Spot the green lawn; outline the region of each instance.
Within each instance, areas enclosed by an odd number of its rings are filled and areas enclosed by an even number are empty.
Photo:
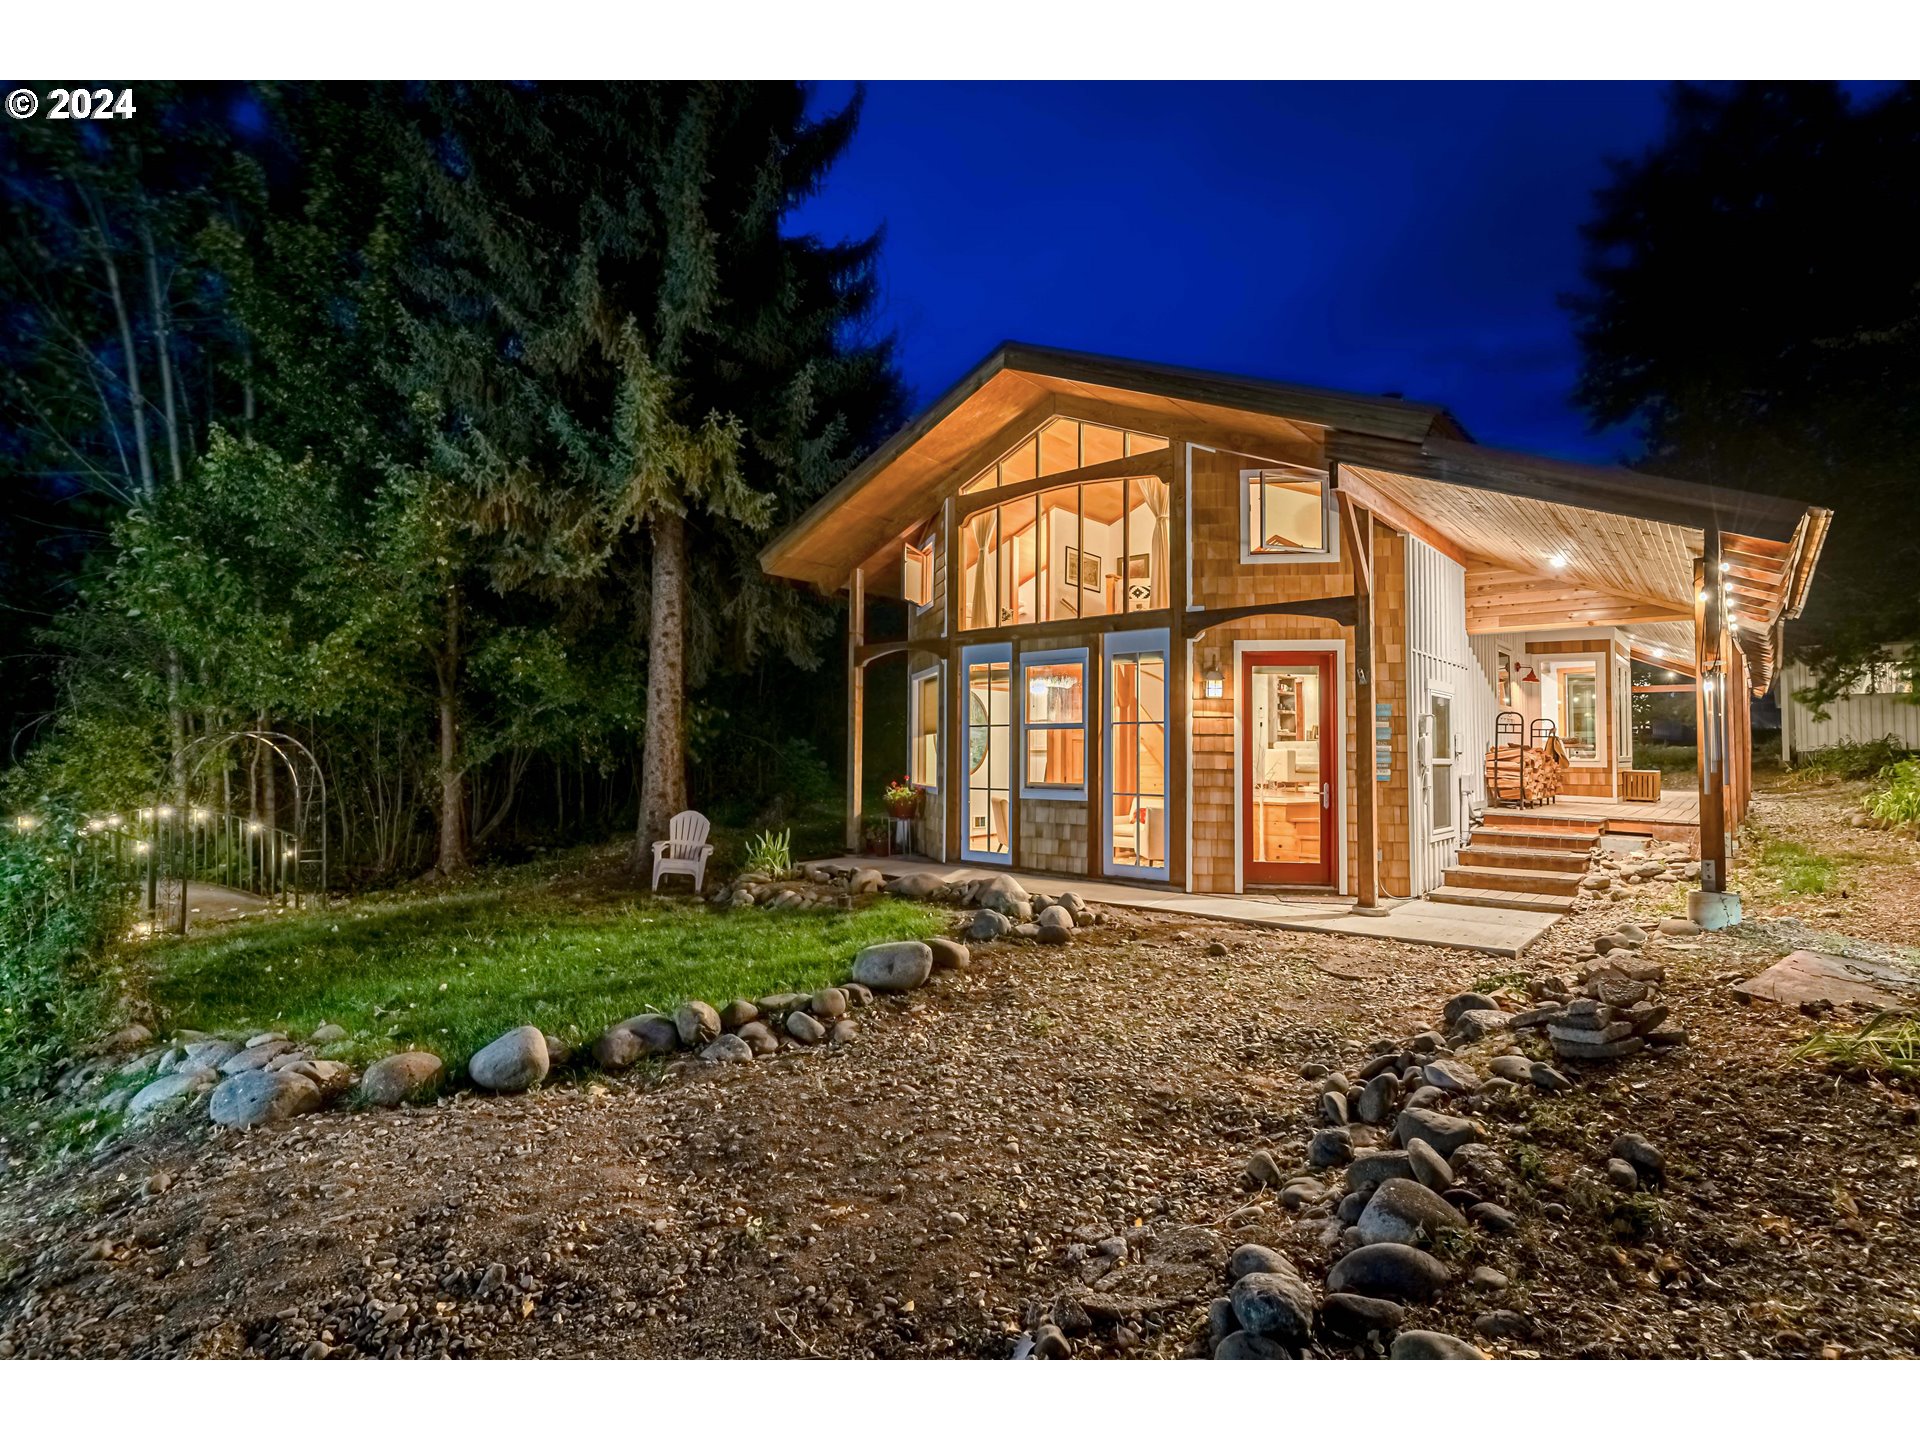
[[[328,1021],[343,1025],[354,1037],[336,1052],[361,1062],[399,1048],[429,1048],[454,1066],[505,1029],[530,1022],[573,1043],[588,1041],[613,1020],[699,998],[717,1005],[785,989],[809,989],[844,979],[853,954],[865,943],[938,934],[942,916],[928,908],[888,898],[853,912],[718,912],[688,901],[656,901],[648,897],[571,895],[513,876],[479,887],[359,903],[287,919],[251,922],[143,949],[138,964],[164,1027],[220,1031],[283,1029],[299,1036]]]

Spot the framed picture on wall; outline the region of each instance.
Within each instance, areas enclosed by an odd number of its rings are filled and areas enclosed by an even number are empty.
[[[1084,589],[1098,589],[1101,583],[1102,557],[1092,552],[1083,552],[1080,559],[1079,578],[1080,587]]]
[[[1144,581],[1149,578],[1150,558],[1147,554],[1130,554],[1127,559],[1127,580],[1132,581]]]
[[[1080,552],[1077,547],[1069,545],[1065,547],[1063,572],[1068,586],[1074,585],[1079,571]]]

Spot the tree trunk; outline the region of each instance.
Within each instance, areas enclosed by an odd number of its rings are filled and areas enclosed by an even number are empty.
[[[137,353],[125,296],[103,213],[90,190],[80,186],[79,192],[93,222],[96,243],[116,318],[128,395],[128,407],[135,437],[141,493],[144,500],[151,502],[155,492],[155,480],[148,434],[146,408]]]
[[[149,225],[144,217],[139,225],[147,279],[153,331],[161,384],[162,408],[169,453],[171,476],[176,485],[183,481],[183,467],[171,353],[171,331],[168,300],[160,281],[158,261]]]
[[[445,627],[443,647],[434,656],[437,692],[438,728],[439,830],[438,852],[433,874],[447,879],[470,868],[466,820],[466,778],[459,754],[458,686],[461,656],[460,601],[457,588],[449,587],[445,599]]]
[[[685,658],[687,551],[684,517],[676,514],[661,514],[650,523],[653,544],[647,692],[640,815],[634,865],[641,866],[651,843],[666,836],[672,816],[687,808],[685,765]]]

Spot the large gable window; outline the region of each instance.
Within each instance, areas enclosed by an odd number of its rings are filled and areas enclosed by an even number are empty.
[[[1324,474],[1296,467],[1269,467],[1240,471],[1242,491],[1243,558],[1250,560],[1333,559],[1336,555],[1329,489]]]

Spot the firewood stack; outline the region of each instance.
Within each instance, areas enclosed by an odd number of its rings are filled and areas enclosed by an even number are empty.
[[[1517,798],[1526,805],[1538,804],[1557,797],[1562,787],[1566,770],[1565,760],[1557,757],[1552,748],[1515,745],[1489,746],[1486,764],[1486,781],[1489,798],[1498,802],[1511,802]]]

